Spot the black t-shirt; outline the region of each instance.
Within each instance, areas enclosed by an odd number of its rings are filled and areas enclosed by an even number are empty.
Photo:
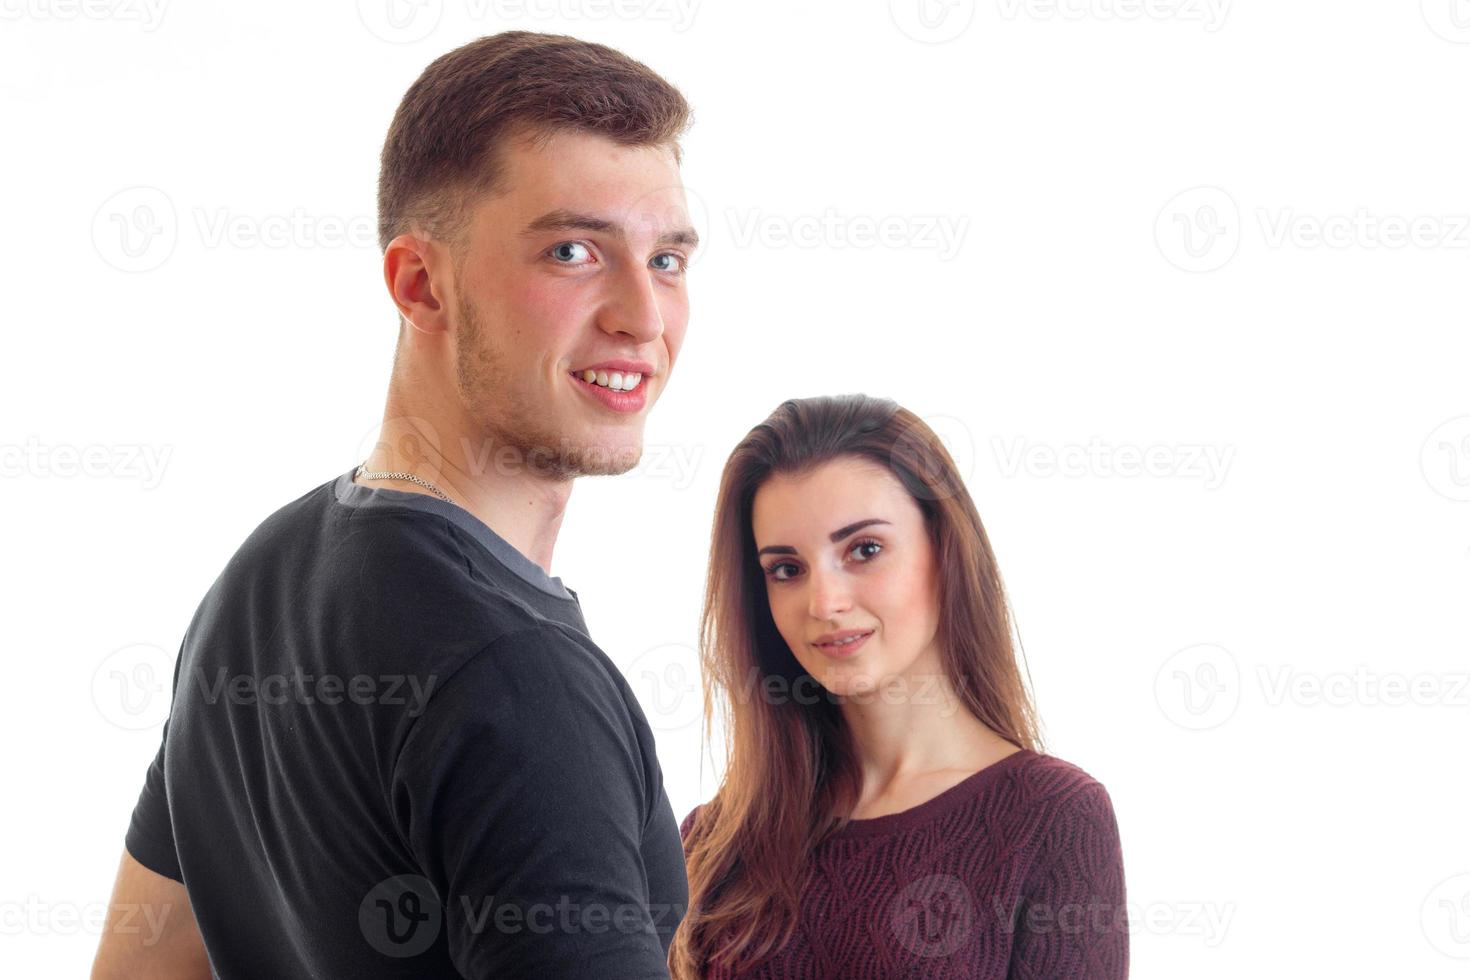
[[[141,864],[185,884],[217,978],[667,978],[666,947],[688,904],[682,846],[646,719],[620,671],[589,638],[577,596],[460,507],[425,495],[361,486],[348,472],[279,509],[249,536],[208,591],[188,627],[174,673],[172,710],[127,833],[127,849]]]

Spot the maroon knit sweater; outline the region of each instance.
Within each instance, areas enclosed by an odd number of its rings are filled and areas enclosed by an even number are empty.
[[[751,970],[738,974],[717,967],[705,970],[706,980],[735,977],[771,980],[886,980],[893,978],[942,978],[1115,980],[1127,977],[1129,931],[1119,833],[1107,790],[1079,767],[1051,756],[1022,749],[978,772],[930,800],[900,813],[853,821],[818,845],[805,874],[797,929],[786,946]],[[685,817],[680,827],[686,850],[702,804]]]

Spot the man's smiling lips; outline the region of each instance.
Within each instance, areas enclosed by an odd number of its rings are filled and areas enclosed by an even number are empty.
[[[653,364],[646,361],[621,358],[615,358],[581,365],[572,369],[572,374],[580,374],[588,370],[611,373],[616,372],[624,374],[633,373],[646,377],[655,373],[655,368]]]
[[[568,375],[574,384],[605,407],[620,413],[636,413],[646,406],[649,379],[654,375],[654,366],[649,362],[624,359],[613,359],[592,363],[569,371]],[[630,389],[621,390],[621,384],[629,375],[637,378],[636,385]],[[606,380],[619,386],[614,388],[596,382]],[[596,374],[597,381],[586,380],[589,373]]]

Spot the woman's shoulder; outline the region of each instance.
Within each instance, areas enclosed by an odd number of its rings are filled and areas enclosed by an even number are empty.
[[[1046,795],[1067,794],[1095,787],[1101,789],[1103,784],[1087,770],[1074,762],[1043,752],[1032,752],[1013,770],[1036,792]]]
[[[1022,765],[1015,767],[1013,773],[1020,795],[1013,812],[1047,840],[1065,839],[1084,832],[1097,833],[1116,838],[1117,826],[1111,797],[1105,785],[1089,771],[1077,763],[1044,753],[1035,753]]]
[[[687,841],[689,834],[697,820],[697,816],[706,804],[698,804],[681,820],[679,831],[681,839]]]
[[[1073,810],[1081,806],[1111,806],[1110,797],[1104,784],[1089,771],[1073,761],[1042,752],[1031,752],[1028,757],[1012,769],[1013,777],[1024,793],[1028,809],[1035,811],[1064,809]]]

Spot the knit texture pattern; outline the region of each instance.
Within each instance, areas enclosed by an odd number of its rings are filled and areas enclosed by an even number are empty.
[[[804,872],[798,927],[788,944],[751,970],[740,973],[707,966],[705,980],[891,980],[895,978],[956,978],[994,980],[1120,980],[1127,977],[1129,930],[1119,832],[1107,789],[1079,767],[1052,756],[1021,750],[991,765],[925,803],[898,813],[852,822],[820,844]],[[687,851],[702,805],[684,817],[680,830]]]

